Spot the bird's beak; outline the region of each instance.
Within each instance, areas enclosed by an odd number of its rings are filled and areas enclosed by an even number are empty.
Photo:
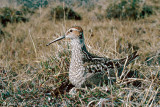
[[[57,41],[61,40],[65,38],[65,36],[66,35],[62,36],[52,41],[45,46],[48,46],[53,43]]]

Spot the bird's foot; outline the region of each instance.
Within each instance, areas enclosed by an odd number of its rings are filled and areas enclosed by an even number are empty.
[[[79,92],[83,92],[82,93],[88,90],[88,88],[87,87],[83,88],[81,88],[73,87],[69,92],[70,95],[74,96],[78,95]]]
[[[75,87],[73,87],[69,92],[70,95],[75,96],[77,93],[77,88]]]

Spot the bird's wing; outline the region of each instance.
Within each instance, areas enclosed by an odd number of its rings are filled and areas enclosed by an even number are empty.
[[[102,72],[108,71],[112,69],[119,69],[123,68],[123,67],[128,65],[130,63],[136,58],[139,56],[136,54],[138,52],[135,52],[133,53],[127,57],[122,59],[116,59],[112,60],[107,58],[101,57],[95,57],[95,56],[89,59],[88,58],[86,62],[85,60],[84,66],[86,66],[85,69],[86,67],[86,71],[91,73]]]

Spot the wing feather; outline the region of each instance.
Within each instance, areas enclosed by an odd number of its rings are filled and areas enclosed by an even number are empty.
[[[122,59],[112,59],[114,60],[102,57],[97,57],[89,55],[91,56],[87,58],[91,58],[89,59],[87,59],[83,62],[85,62],[84,65],[86,69],[86,72],[92,73],[103,72],[110,71],[108,70],[114,69],[116,68],[117,70],[121,69],[125,66],[126,66],[130,63],[139,56],[136,54],[138,52],[135,52],[133,53],[127,57]]]

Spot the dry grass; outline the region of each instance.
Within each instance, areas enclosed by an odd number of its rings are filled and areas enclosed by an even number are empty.
[[[50,7],[37,10],[35,14],[31,17],[29,22],[25,23],[20,23],[8,24],[6,28],[1,28],[11,36],[6,36],[0,43],[0,76],[1,80],[0,85],[0,105],[30,105],[67,106],[139,106],[160,106],[160,40],[160,14],[158,11],[156,14],[146,18],[135,21],[131,20],[126,20],[122,21],[113,19],[109,20],[104,18],[105,8],[108,4],[105,5],[99,2],[97,7],[90,11],[82,7],[73,7],[74,10],[82,15],[83,20],[79,21],[69,20],[49,20],[49,13]],[[70,51],[68,49],[68,44],[67,40],[56,43],[48,47],[44,46],[49,42],[65,32],[69,28],[74,25],[80,25],[84,30],[85,42],[89,51],[100,56],[103,56],[113,58],[121,58],[134,51],[137,50],[140,57],[134,64],[129,65],[125,71],[128,78],[123,78],[112,85],[107,85],[108,91],[103,87],[96,87],[92,89],[80,89],[75,96],[70,95],[66,92],[61,91],[69,88],[61,87],[68,78],[68,71]],[[100,21],[95,13],[103,17]],[[147,63],[146,59],[150,60]]]

